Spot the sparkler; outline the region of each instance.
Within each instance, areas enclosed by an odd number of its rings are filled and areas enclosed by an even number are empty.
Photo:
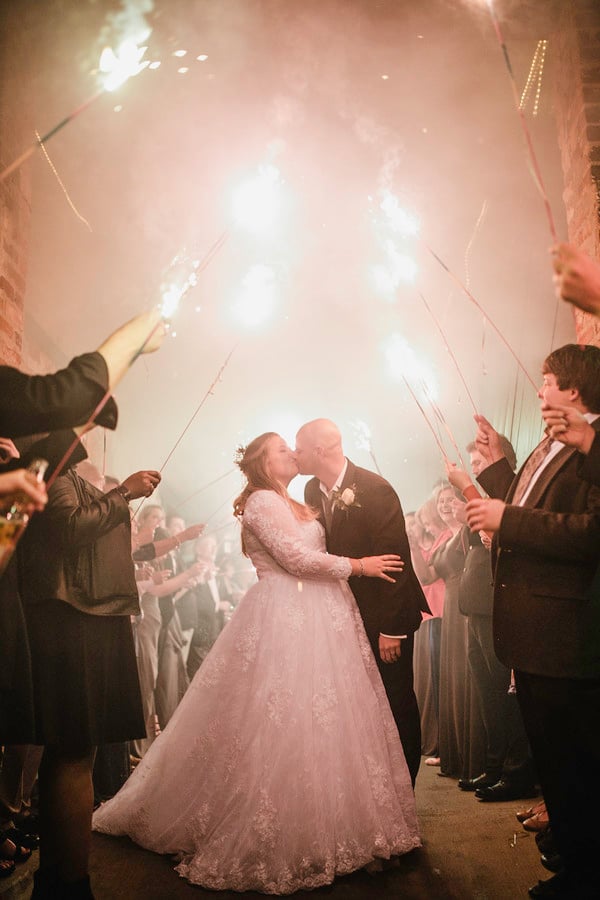
[[[148,47],[138,47],[134,41],[128,40],[121,44],[116,55],[111,48],[105,48],[100,59],[99,68],[105,74],[102,87],[41,137],[40,137],[0,173],[0,184],[16,170],[50,139],[89,107],[106,92],[112,92],[144,69],[150,63],[141,60]]]
[[[369,454],[378,474],[383,475],[378,464],[372,447],[371,438],[371,431],[367,423],[360,419],[356,419],[350,423],[354,431],[356,445],[358,449],[366,450]]]

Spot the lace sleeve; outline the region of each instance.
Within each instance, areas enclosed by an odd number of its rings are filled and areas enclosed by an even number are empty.
[[[243,517],[243,526],[253,533],[261,542],[279,565],[291,574],[300,577],[314,577],[346,579],[351,575],[351,565],[348,558],[330,555],[326,553],[308,548],[303,541],[296,518],[284,499],[271,490],[254,492],[247,502]]]

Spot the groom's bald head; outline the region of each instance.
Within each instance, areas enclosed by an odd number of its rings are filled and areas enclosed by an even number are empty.
[[[341,434],[335,423],[328,419],[320,418],[311,421],[302,426],[298,432],[296,439],[296,459],[300,474],[316,475],[322,479],[323,472],[330,469],[342,469],[344,457]]]

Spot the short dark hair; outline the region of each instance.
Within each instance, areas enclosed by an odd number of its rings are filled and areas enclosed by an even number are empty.
[[[591,413],[600,413],[600,348],[590,345],[568,344],[550,353],[545,360],[542,369],[543,374],[553,374],[556,378],[558,386],[561,390],[578,389],[583,404]]]
[[[498,436],[502,450],[511,468],[515,471],[517,462],[515,451],[509,439],[505,435],[499,434]],[[478,450],[476,443],[473,441],[467,445],[466,450],[469,454]]]

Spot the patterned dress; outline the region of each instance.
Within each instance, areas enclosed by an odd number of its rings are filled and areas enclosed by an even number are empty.
[[[374,860],[408,852],[420,844],[413,791],[398,734],[354,598],[345,580],[350,574],[350,561],[324,553],[324,532],[318,521],[298,522],[285,499],[270,491],[257,491],[247,502],[243,523],[246,546],[257,571],[259,581],[248,591],[196,676],[164,733],[157,739],[120,792],[95,813],[92,827],[107,834],[126,835],[150,851],[179,854],[178,873],[191,882],[212,889],[286,894],[323,885]]]

